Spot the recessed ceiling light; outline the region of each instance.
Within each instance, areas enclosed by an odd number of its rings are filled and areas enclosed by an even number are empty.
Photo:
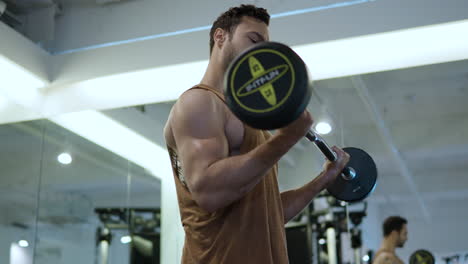
[[[18,244],[19,246],[24,248],[29,246],[29,245],[28,241],[24,240],[20,240],[19,242],[18,240]]]
[[[60,163],[66,165],[70,164],[72,162],[72,158],[70,154],[68,153],[62,153],[57,157],[59,158],[57,158]]]
[[[368,260],[370,259],[369,255],[364,255],[362,259],[363,259],[364,262],[370,261]]]
[[[132,240],[130,236],[122,236],[120,240],[122,244],[127,244],[131,242]]]
[[[330,133],[332,129],[330,124],[326,122],[319,122],[316,126],[315,128],[318,133],[321,134],[326,134]]]

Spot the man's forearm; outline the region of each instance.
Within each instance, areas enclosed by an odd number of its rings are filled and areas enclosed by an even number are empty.
[[[281,197],[283,206],[284,217],[285,223],[286,223],[293,218],[307,206],[314,197],[323,190],[326,186],[326,180],[322,176],[324,172],[322,172],[314,179],[303,186],[297,189],[288,191],[281,193]]]
[[[227,158],[217,162],[208,167],[204,172],[204,182],[200,184],[200,188],[195,190],[205,194],[205,200],[210,201],[210,211],[227,205],[234,201],[239,199],[256,186],[256,185],[263,177],[267,171],[271,169],[286,152],[294,145],[294,141],[285,140],[279,136],[274,136],[265,143],[246,154]]]

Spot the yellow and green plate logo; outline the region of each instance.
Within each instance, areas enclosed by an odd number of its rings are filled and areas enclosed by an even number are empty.
[[[288,57],[276,50],[270,49],[258,49],[242,57],[236,64],[232,72],[230,80],[230,87],[232,96],[239,106],[250,112],[257,113],[265,113],[273,111],[285,103],[293,91],[295,84],[295,75],[294,68]],[[246,81],[245,73],[240,73],[240,67],[248,67],[248,74],[252,76]],[[263,59],[263,65],[261,62]],[[236,74],[242,74],[239,76]]]

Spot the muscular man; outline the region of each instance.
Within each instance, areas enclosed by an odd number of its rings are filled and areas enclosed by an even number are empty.
[[[383,224],[383,232],[384,238],[381,245],[374,258],[373,264],[403,264],[403,262],[396,254],[395,250],[398,246],[398,248],[402,248],[407,240],[407,220],[401,217],[397,216],[391,216],[386,219]]]
[[[185,232],[185,241],[181,263],[226,264],[270,263],[288,264],[284,224],[297,214],[340,173],[349,159],[349,155],[336,147],[332,148],[337,154],[337,161],[325,163],[324,168],[320,175],[300,188],[280,193],[277,181],[277,161],[298,141],[303,138],[313,123],[311,115],[306,111],[287,127],[280,129],[272,136],[269,132],[254,129],[242,123],[226,106],[222,92],[224,75],[230,62],[241,52],[255,43],[269,40],[269,15],[265,9],[249,5],[243,5],[231,9],[220,15],[214,23],[210,32],[210,58],[208,67],[200,83],[187,91],[179,98],[171,111],[164,133],[173,168],[182,224]]]

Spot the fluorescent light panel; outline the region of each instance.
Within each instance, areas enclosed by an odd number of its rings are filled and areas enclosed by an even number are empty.
[[[319,80],[398,69],[460,60],[468,59],[468,39],[466,35],[468,31],[468,20],[402,30],[320,43],[297,46],[293,48],[303,59],[308,66],[312,79]]]
[[[26,108],[34,107],[40,105],[41,96],[38,88],[44,87],[47,83],[30,72],[2,55],[0,55],[0,95],[6,99],[14,102]],[[3,108],[6,103],[3,102]]]
[[[5,98],[0,95],[0,124],[5,124],[14,122],[18,122],[39,119],[43,117],[39,114],[35,113],[25,107],[12,102]]]
[[[199,83],[208,64],[206,61],[193,62],[133,72],[124,73],[92,79],[60,87],[54,87],[47,96],[47,103],[43,105],[42,110],[45,115],[56,115],[65,112],[75,112],[84,109],[106,109],[160,102],[175,100],[186,90],[195,84]]]
[[[303,59],[308,66],[312,80],[320,80],[410,67],[468,59],[468,38],[464,37],[468,31],[468,20],[423,27],[319,43],[295,46],[292,47]],[[208,60],[156,68],[142,71],[119,74],[85,81],[66,87],[60,87],[57,93],[69,93],[75,95],[77,104],[86,104],[90,102],[103,107],[96,107],[89,105],[88,109],[99,109],[147,103],[154,103],[175,100],[184,91],[200,81],[206,68]]]
[[[2,55],[0,55],[0,67],[1,77],[0,79],[1,85],[6,87],[11,86],[15,87],[14,91],[15,90],[19,92],[32,91],[43,87],[47,84],[46,82],[19,65]]]
[[[179,96],[184,90],[200,81],[208,64],[206,60],[199,62],[193,62],[134,72],[125,73],[88,80],[80,83],[80,90],[84,93],[84,97],[97,95],[99,97],[104,97],[108,100],[118,100],[118,102],[127,103],[129,99],[134,98],[144,99],[142,97],[147,97],[151,98],[154,93],[158,95],[158,100],[165,101],[172,100],[174,96]],[[133,96],[129,97],[128,92],[132,92]],[[125,97],[120,97],[119,94],[125,94]],[[138,93],[144,93],[140,98]],[[135,93],[135,88],[139,92]]]
[[[9,101],[4,97],[0,95],[0,112],[1,112],[8,107],[9,103]]]

